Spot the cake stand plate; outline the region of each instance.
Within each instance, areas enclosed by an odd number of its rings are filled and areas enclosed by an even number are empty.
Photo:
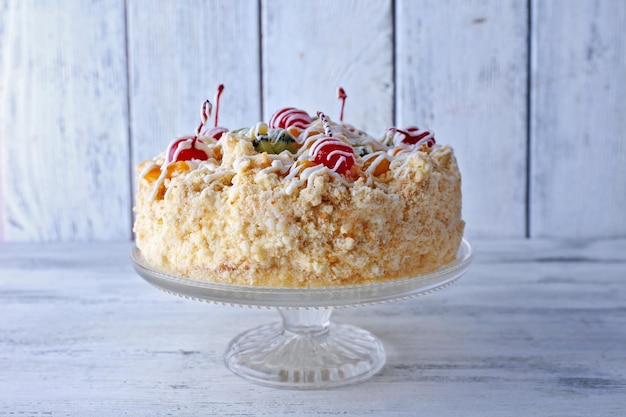
[[[352,325],[331,323],[330,319],[333,308],[371,304],[418,296],[446,287],[459,279],[468,268],[473,258],[472,246],[463,238],[455,261],[432,273],[374,284],[318,288],[275,288],[229,285],[187,279],[156,270],[148,265],[137,248],[132,251],[131,261],[137,273],[149,283],[164,291],[190,299],[236,305],[278,308],[283,322],[265,325],[249,330],[236,337],[229,345],[225,355],[226,366],[234,373],[253,382],[273,387],[295,389],[324,389],[364,381],[379,371],[385,363],[385,353],[382,343],[370,332]]]

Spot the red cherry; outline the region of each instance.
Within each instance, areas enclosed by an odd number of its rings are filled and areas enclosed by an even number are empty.
[[[346,175],[350,173],[352,168],[356,162],[353,147],[333,137],[325,137],[315,142],[310,150],[313,157],[313,161],[318,164],[322,164],[328,168],[342,175]]]
[[[181,138],[172,143],[168,148],[168,162],[178,161],[201,160],[207,160],[208,156],[207,152],[199,147],[198,140],[195,138]],[[181,148],[180,152],[176,153],[180,147]]]
[[[304,129],[312,123],[312,119],[309,114],[302,110],[291,107],[287,107],[276,111],[271,117],[269,123],[269,127],[274,129],[278,128],[287,129],[291,127],[296,127]]]
[[[409,145],[421,144],[425,144],[429,147],[434,146],[436,142],[435,140],[434,133],[428,130],[424,130],[419,128],[415,126],[410,126],[404,129],[392,128],[390,130],[394,131],[399,138],[394,140],[395,143],[400,142]]]
[[[213,127],[202,136],[205,136],[210,137],[216,140],[220,139],[224,133],[228,132],[228,129],[223,127]]]

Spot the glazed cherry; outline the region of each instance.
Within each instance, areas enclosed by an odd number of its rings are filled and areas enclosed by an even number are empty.
[[[310,150],[313,157],[313,161],[317,164],[321,164],[341,175],[349,175],[356,161],[352,146],[349,145],[333,137],[325,137],[315,142]]]
[[[312,123],[312,119],[308,113],[302,110],[291,107],[287,107],[277,111],[272,115],[268,124],[270,128],[276,129],[277,128],[288,129],[291,127],[298,127],[296,128],[304,129]]]
[[[228,132],[228,129],[223,127],[216,126],[216,127],[211,128],[210,130],[203,134],[203,136],[209,137],[218,140],[221,138],[224,133]]]
[[[197,138],[180,138],[170,145],[168,153],[168,162],[196,160],[208,160],[208,154],[198,146],[199,142]],[[180,152],[176,153],[180,147],[181,148]]]
[[[433,147],[436,143],[435,138],[433,132],[427,130],[421,129],[415,126],[410,126],[404,129],[392,128],[389,131],[393,131],[398,137],[399,142],[409,145],[421,144],[425,144],[429,147]]]

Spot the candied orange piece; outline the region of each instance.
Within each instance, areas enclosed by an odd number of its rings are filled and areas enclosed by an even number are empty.
[[[313,129],[306,132],[306,136],[302,139],[304,139],[304,142],[309,138],[316,135],[325,133],[323,129],[322,130],[314,129]],[[312,141],[308,143],[307,147],[310,147],[316,141]]]
[[[300,166],[304,167],[301,169],[304,169],[318,165],[316,163],[310,160],[304,160],[302,161],[297,161],[295,165]]]
[[[390,166],[390,162],[388,158],[383,158],[378,164],[374,170],[373,175],[375,176],[379,176],[383,174],[388,171]],[[363,170],[367,170],[377,158],[370,158],[364,162]]]
[[[176,161],[168,166],[167,169],[167,177],[171,178],[172,177],[174,173],[179,174],[185,172],[189,172],[190,170],[188,164],[184,161]]]
[[[157,165],[155,165],[144,175],[144,179],[146,179],[149,183],[153,183],[154,182],[158,179],[161,173],[161,166]]]
[[[293,126],[288,129],[287,129],[291,135],[295,138],[296,138],[299,136],[303,129],[298,128],[298,127]]]
[[[217,161],[221,161],[223,156],[221,150],[221,146],[216,146],[213,148],[213,152]]]
[[[388,171],[390,166],[390,162],[388,158],[384,158],[376,167],[374,171],[374,176],[379,176],[383,174]]]

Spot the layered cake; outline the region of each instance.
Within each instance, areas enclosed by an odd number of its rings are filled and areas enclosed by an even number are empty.
[[[248,286],[283,287],[323,287],[363,284],[410,277],[434,271],[455,259],[463,235],[464,223],[461,217],[461,178],[452,148],[437,144],[433,132],[412,126],[403,129],[391,127],[377,139],[343,121],[343,110],[336,121],[323,113],[310,114],[295,108],[279,109],[270,119],[247,128],[229,130],[218,126],[216,112],[214,125],[209,128],[212,105],[208,100],[202,107],[202,120],[195,134],[177,138],[159,156],[139,164],[134,230],[137,245],[146,263],[159,270],[191,279]]]

